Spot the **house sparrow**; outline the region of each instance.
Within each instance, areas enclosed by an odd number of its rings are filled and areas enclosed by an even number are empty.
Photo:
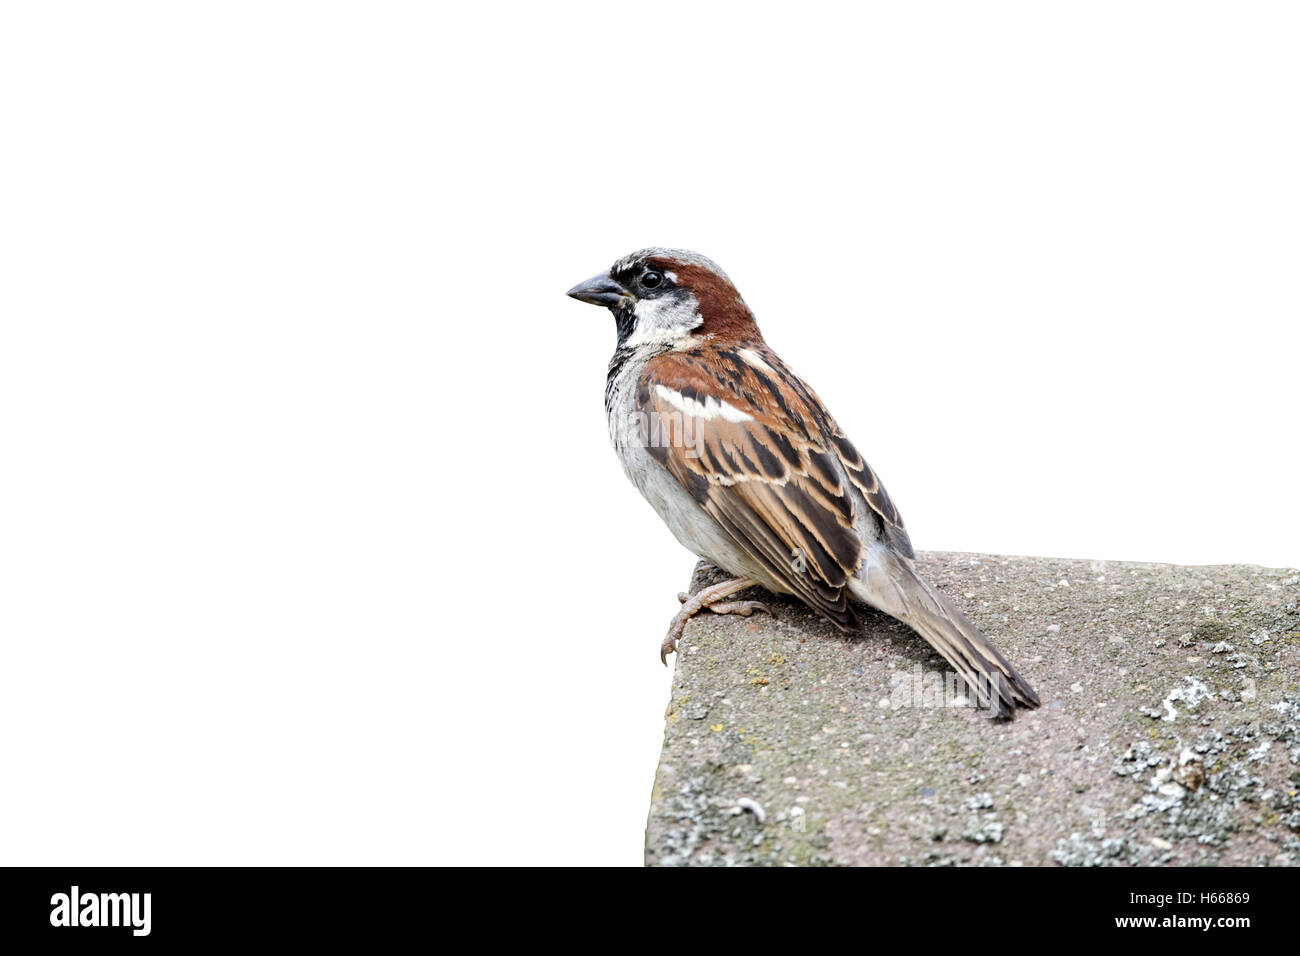
[[[690,251],[650,248],[632,254],[567,293],[575,299],[609,308],[616,321],[617,346],[608,370],[605,400],[611,442],[629,478],[686,548],[734,577],[686,599],[661,647],[661,659],[674,650],[689,618],[700,610],[746,614],[765,609],[759,602],[725,600],[754,585],[795,597],[845,631],[857,624],[850,599],[869,604],[915,629],[963,676],[983,707],[1010,718],[1016,705],[1036,708],[1040,701],[1032,688],[952,602],[914,570],[914,550],[899,514],[881,483],[810,388],[766,345],[752,313],[723,271],[713,261]]]

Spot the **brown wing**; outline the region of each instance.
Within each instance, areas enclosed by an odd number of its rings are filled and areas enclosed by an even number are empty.
[[[762,345],[713,349],[706,357],[701,351],[670,352],[650,360],[637,393],[646,446],[746,553],[809,605],[843,627],[854,623],[845,586],[862,561],[863,545],[856,528],[858,502],[863,500],[906,541],[898,516],[882,487],[806,386]]]
[[[794,420],[814,421],[856,488],[879,520],[882,534],[898,553],[912,559],[915,555],[901,516],[881,482],[813,392],[774,352],[764,346],[755,349],[770,370],[770,374],[760,369],[751,369],[756,379],[770,395],[777,395],[782,385],[799,400],[785,410]]]
[[[899,513],[880,480],[843,433],[836,427],[831,441],[837,451],[839,459],[844,466],[850,479],[878,517],[883,535],[896,552],[909,559],[915,557],[914,549]]]

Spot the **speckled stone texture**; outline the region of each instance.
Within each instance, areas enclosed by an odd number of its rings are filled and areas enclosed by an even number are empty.
[[[689,624],[677,661],[664,741],[647,827],[646,860],[649,865],[1291,865],[1300,860],[1300,571],[1242,566],[1194,567],[926,552],[917,559],[922,572],[951,595],[1036,687],[1044,706],[999,723],[967,705],[940,657],[906,627],[865,608],[862,632],[845,636],[792,601],[770,601],[776,617],[700,614]],[[721,577],[703,565],[695,570],[692,591]],[[737,597],[769,598],[756,590]]]

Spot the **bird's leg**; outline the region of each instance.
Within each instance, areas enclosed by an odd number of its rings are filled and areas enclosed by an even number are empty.
[[[776,616],[764,603],[757,601],[729,601],[714,603],[702,609],[719,614],[736,614],[746,618],[756,611],[761,611]],[[683,604],[689,598],[689,594],[679,593],[678,598]]]
[[[757,610],[772,613],[765,605],[756,601],[743,601],[723,602],[724,598],[757,584],[752,578],[736,578],[706,588],[693,595],[679,594],[679,600],[684,604],[671,623],[667,636],[661,646],[661,660],[666,664],[666,655],[675,651],[688,620],[701,610],[708,609],[717,613],[733,613],[748,616]]]

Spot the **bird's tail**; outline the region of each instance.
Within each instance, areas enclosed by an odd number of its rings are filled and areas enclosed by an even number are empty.
[[[998,718],[1012,718],[1016,706],[1032,708],[1040,706],[1038,695],[1007,660],[942,592],[918,575],[906,559],[877,551],[877,560],[869,564],[864,577],[853,580],[851,587],[855,597],[882,610],[911,627],[931,644],[961,675],[975,694],[981,707],[993,710]]]

